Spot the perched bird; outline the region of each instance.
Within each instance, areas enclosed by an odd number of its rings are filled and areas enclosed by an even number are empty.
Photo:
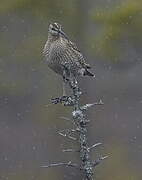
[[[80,51],[75,44],[76,43],[71,42],[65,33],[62,31],[61,26],[61,25],[57,23],[54,23],[49,25],[48,34],[48,38],[44,47],[43,52],[44,55],[46,59],[48,66],[55,72],[63,77],[64,75],[64,64],[68,64],[69,65],[71,74],[75,77],[80,76],[78,75],[84,76],[86,75],[95,77],[95,75],[91,72],[88,70],[91,68],[89,64],[86,63],[83,56]],[[63,96],[66,96],[65,81],[63,81]]]

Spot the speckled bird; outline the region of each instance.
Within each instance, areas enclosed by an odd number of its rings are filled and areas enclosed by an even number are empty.
[[[64,70],[63,66],[64,64],[68,64],[69,65],[71,74],[75,77],[80,76],[84,76],[86,75],[94,77],[96,76],[91,72],[88,70],[91,68],[89,64],[86,63],[84,58],[82,54],[78,48],[77,47],[75,43],[71,42],[67,36],[62,30],[61,25],[57,23],[53,23],[49,25],[48,34],[48,38],[44,47],[43,52],[44,55],[46,59],[48,66],[55,72],[63,77],[64,75]],[[66,96],[65,83],[63,80],[63,96]]]

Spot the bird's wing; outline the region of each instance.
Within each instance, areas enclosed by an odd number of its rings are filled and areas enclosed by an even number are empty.
[[[81,65],[86,68],[91,68],[89,64],[86,63],[84,58],[80,51],[74,42],[73,42],[69,40],[68,41],[67,43],[69,47],[73,49],[76,54],[77,52],[78,58],[78,59]]]
[[[79,52],[80,54],[80,51],[74,42],[70,41],[68,41],[68,46],[69,46],[74,49],[74,50]]]

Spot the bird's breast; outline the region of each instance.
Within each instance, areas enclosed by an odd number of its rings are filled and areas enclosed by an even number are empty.
[[[52,44],[54,45],[51,45],[47,58],[47,63],[50,68],[57,73],[62,75],[63,73],[63,69],[62,64],[64,60],[63,55],[64,57],[65,52],[65,48],[57,44]]]
[[[78,74],[78,70],[82,68],[80,61],[80,53],[76,52],[76,50],[72,49],[73,48],[67,46],[65,43],[61,42],[55,42],[51,44],[48,52],[47,61],[48,65],[52,70],[61,75],[63,75],[63,65],[64,63],[68,63],[70,66],[71,72],[74,74]]]

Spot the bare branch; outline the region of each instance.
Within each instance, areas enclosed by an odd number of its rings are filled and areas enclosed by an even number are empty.
[[[63,152],[79,152],[80,154],[81,164],[80,166],[71,162],[71,161],[63,163],[56,163],[50,164],[46,166],[41,166],[46,168],[50,167],[63,166],[70,167],[74,167],[79,169],[83,171],[85,177],[83,178],[86,180],[93,180],[93,167],[97,166],[100,162],[108,157],[108,156],[101,157],[96,160],[92,162],[90,155],[90,151],[100,145],[101,145],[101,143],[97,143],[89,147],[88,148],[88,143],[87,132],[88,134],[87,124],[91,121],[87,119],[87,114],[86,116],[85,111],[89,109],[91,107],[97,105],[101,105],[105,104],[101,100],[98,102],[90,104],[86,104],[82,106],[81,107],[79,103],[80,97],[82,93],[79,87],[78,88],[78,83],[74,75],[74,74],[71,73],[70,68],[71,68],[69,63],[64,63],[63,66],[63,70],[64,74],[63,78],[65,83],[68,83],[70,88],[72,91],[72,95],[70,96],[65,96],[57,98],[52,99],[52,103],[55,104],[61,103],[65,106],[71,106],[73,107],[72,116],[72,122],[75,127],[75,129],[73,129],[69,130],[69,129],[58,132],[61,136],[66,137],[73,140],[78,140],[80,149],[79,150],[69,149],[64,149]],[[70,136],[75,132],[76,132],[76,137],[74,137]],[[69,118],[63,117],[61,119],[70,120]]]
[[[59,118],[69,121],[71,121],[71,119],[67,117],[62,116],[62,117]]]
[[[101,101],[90,104],[87,104],[79,108],[82,110],[86,110],[93,106],[98,105],[104,105],[104,104],[101,99],[99,100]]]
[[[92,163],[93,168],[94,167],[100,164],[101,162],[102,161],[109,157],[110,156],[103,156],[105,157],[101,157],[96,160]]]
[[[99,102],[96,102],[95,105],[104,105],[103,101],[100,99]]]
[[[66,134],[64,134],[60,132],[59,131],[59,135],[64,136],[62,137],[67,137],[68,138],[76,141],[78,139],[76,138]]]
[[[95,148],[100,145],[102,145],[102,143],[97,143],[93,145],[92,146],[87,148],[88,152],[89,151],[94,148]]]
[[[72,167],[79,168],[79,166],[77,164],[73,163],[70,161],[69,162],[65,162],[64,164],[64,162],[58,163],[53,163],[48,165],[42,166],[41,167],[41,168],[45,168],[54,167],[61,166]]]
[[[79,150],[69,149],[65,149],[61,151],[65,152],[81,152]]]

